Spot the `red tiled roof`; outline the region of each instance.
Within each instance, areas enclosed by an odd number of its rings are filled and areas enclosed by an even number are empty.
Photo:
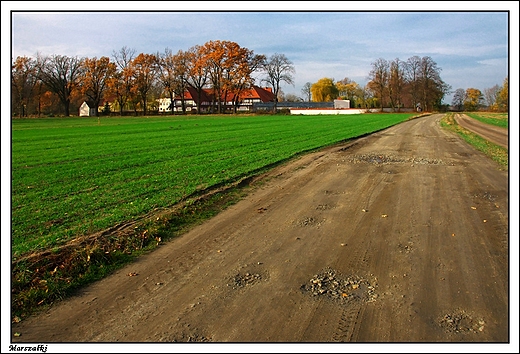
[[[253,86],[251,90],[252,92],[253,90],[256,95],[257,96],[252,98],[258,98],[263,102],[270,102],[274,101],[275,97],[276,96],[272,93],[272,89],[268,87],[264,88],[261,88],[257,86]]]
[[[252,86],[251,88],[242,92],[240,96],[240,100],[249,99],[259,99],[263,102],[270,102],[274,101],[275,96],[272,92],[272,89],[268,87],[263,88],[256,86]],[[203,89],[201,93],[201,102],[211,102],[214,97],[215,93],[213,89]],[[198,96],[197,90],[190,86],[187,89],[184,94],[184,99],[189,100],[194,100],[197,104]],[[234,94],[230,92],[227,92],[227,97],[222,99],[226,102],[231,102],[234,98]],[[180,95],[175,96],[176,101],[181,99]]]

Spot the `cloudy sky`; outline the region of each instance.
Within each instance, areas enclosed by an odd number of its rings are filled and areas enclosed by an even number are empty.
[[[408,2],[399,10],[399,2],[360,2],[353,8],[352,2],[317,2],[321,7],[312,6],[296,11],[293,2],[263,2],[266,11],[262,7],[237,9],[235,3],[217,2],[129,2],[132,11],[110,13],[109,9],[119,9],[121,3],[101,2],[86,5],[82,2],[75,2],[73,7],[63,8],[63,3],[14,2],[10,12],[12,57],[60,54],[70,56],[91,57],[112,56],[113,52],[125,47],[136,50],[136,54],[163,52],[167,47],[173,51],[186,50],[195,45],[202,45],[210,40],[230,40],[259,54],[269,56],[276,53],[285,54],[295,67],[294,85],[283,85],[284,93],[302,96],[301,89],[306,82],[313,83],[326,76],[337,81],[347,77],[363,86],[375,60],[379,58],[389,60],[428,56],[433,59],[441,70],[441,78],[454,89],[477,88],[481,90],[502,84],[508,74],[510,55],[510,35],[519,36],[508,29],[511,19],[509,12],[513,2],[492,2],[468,9],[468,2],[461,7],[458,2],[434,3],[427,8],[410,9]],[[452,103],[450,96],[445,99],[445,103]]]

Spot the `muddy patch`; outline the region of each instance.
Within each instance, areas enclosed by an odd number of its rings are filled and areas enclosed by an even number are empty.
[[[166,342],[173,342],[194,343],[198,343],[211,342],[212,340],[198,331],[199,330],[193,329],[195,330],[186,330],[170,338],[168,337],[164,338],[163,337],[161,341]]]
[[[444,165],[445,163],[440,159],[429,158],[421,157],[404,157],[400,156],[374,153],[368,154],[359,154],[350,156],[346,158],[346,161],[353,163],[366,163],[379,165],[394,164],[409,164],[432,165]]]
[[[473,315],[463,310],[456,310],[456,311],[442,315],[438,322],[439,326],[444,329],[445,332],[450,333],[478,333],[484,331],[485,326],[485,322],[483,319]]]
[[[316,210],[320,210],[322,211],[334,209],[335,207],[334,205],[324,204],[320,204],[316,206]]]
[[[341,301],[346,303],[354,301],[359,302],[373,302],[377,297],[376,290],[377,286],[377,282],[376,278],[370,279],[356,275],[345,276],[330,268],[328,268],[313,276],[307,283],[301,285],[301,291],[314,297],[321,297],[336,301]]]
[[[314,217],[310,216],[308,216],[296,221],[296,225],[300,227],[319,227],[324,221],[324,219],[318,219]]]

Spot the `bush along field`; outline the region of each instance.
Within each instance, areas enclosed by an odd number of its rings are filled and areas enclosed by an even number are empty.
[[[11,137],[12,175],[11,218],[12,266],[12,307],[15,320],[19,320],[33,311],[65,297],[80,286],[102,277],[192,225],[216,214],[220,210],[240,199],[240,182],[300,154],[377,131],[412,118],[414,114],[361,114],[356,115],[284,116],[213,116],[104,118],[13,119]]]

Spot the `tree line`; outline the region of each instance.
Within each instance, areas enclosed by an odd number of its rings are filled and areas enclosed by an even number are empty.
[[[332,78],[323,78],[314,83],[307,82],[302,89],[303,99],[292,96],[286,96],[286,100],[306,100],[310,102],[332,101],[336,99],[350,100],[351,108],[361,108],[365,109],[386,107],[397,112],[402,108],[412,108],[420,111],[443,110],[448,108],[442,103],[444,97],[451,92],[451,87],[442,80],[440,75],[441,69],[431,57],[426,57],[413,56],[404,61],[397,58],[390,61],[379,58],[371,64],[372,68],[368,76],[368,83],[363,87],[347,77],[337,82]],[[506,78],[502,87],[497,85],[485,90],[483,95],[480,90],[474,88],[458,89],[454,92],[452,106],[459,110],[477,110],[483,107],[496,111],[508,111],[508,79]]]
[[[450,91],[451,87],[442,80],[440,74],[441,70],[433,59],[427,56],[423,57],[414,56],[404,61],[399,59],[389,60],[379,58],[371,63],[371,70],[368,75],[368,83],[363,87],[347,77],[337,82],[330,78],[322,78],[315,84],[307,83],[301,92],[310,100],[311,95],[313,100],[322,101],[330,101],[337,98],[350,100],[351,107],[364,108],[381,108],[387,107],[398,112],[403,107],[429,111],[442,108],[442,100]]]
[[[240,94],[255,84],[254,73],[264,73],[265,77],[259,80],[273,87],[273,93],[277,98],[282,81],[293,85],[294,68],[291,61],[283,54],[276,53],[269,57],[256,54],[251,50],[231,41],[221,41],[217,40],[194,46],[186,51],[180,50],[175,53],[167,47],[163,53],[146,54],[142,53],[135,55],[135,50],[125,46],[112,54],[112,58],[106,57],[83,58],[60,55],[42,56],[38,54],[35,59],[25,56],[16,58],[12,66],[11,80],[12,94],[12,115],[23,117],[30,115],[40,115],[60,109],[66,117],[70,115],[72,105],[86,100],[96,108],[108,97],[113,98],[120,115],[129,107],[146,115],[159,97],[166,95],[173,102],[175,95],[180,95],[182,110],[186,114],[185,98],[183,94],[188,86],[196,90],[199,103],[203,89],[212,88],[213,92],[212,113],[223,113],[225,106],[223,99],[232,96],[236,111]]]
[[[301,92],[304,98],[284,94],[281,89],[281,83],[294,84],[295,65],[283,54],[276,53],[269,57],[258,54],[231,41],[216,40],[175,52],[167,47],[163,53],[139,54],[126,46],[112,53],[112,57],[79,58],[60,55],[43,56],[37,53],[36,58],[18,56],[12,65],[11,82],[12,92],[12,115],[21,117],[62,114],[68,116],[85,100],[96,109],[110,98],[113,109],[118,110],[120,115],[125,111],[132,110],[136,116],[139,111],[145,115],[151,110],[156,110],[157,98],[168,97],[172,103],[175,96],[180,96],[182,113],[187,113],[183,92],[190,86],[198,93],[197,102],[201,102],[201,96],[204,89],[210,88],[214,91],[211,113],[224,113],[226,106],[222,99],[232,95],[235,111],[242,93],[256,83],[255,74],[260,76],[259,82],[272,88],[275,97],[274,112],[278,101],[297,101],[330,102],[337,98],[350,100],[352,108],[380,108],[389,107],[394,111],[406,108],[428,111],[443,108],[442,100],[452,88],[442,80],[440,74],[441,70],[432,58],[414,56],[404,61],[397,58],[390,61],[380,57],[372,63],[372,68],[368,75],[368,83],[363,87],[347,77],[337,82],[332,78],[323,78],[314,83],[307,82]],[[507,110],[507,78],[502,87],[497,86],[485,90],[485,96],[478,89],[456,89],[452,106],[468,110],[480,107],[485,100],[490,108],[497,110]]]
[[[490,88],[485,88],[483,94],[479,89],[473,88],[468,88],[465,90],[461,88],[456,89],[453,96],[452,105],[457,111],[478,111],[482,106],[486,107],[490,110],[500,112],[507,112],[509,108],[508,103],[509,103],[508,84],[508,77],[506,77],[503,82],[503,86],[496,85]]]

